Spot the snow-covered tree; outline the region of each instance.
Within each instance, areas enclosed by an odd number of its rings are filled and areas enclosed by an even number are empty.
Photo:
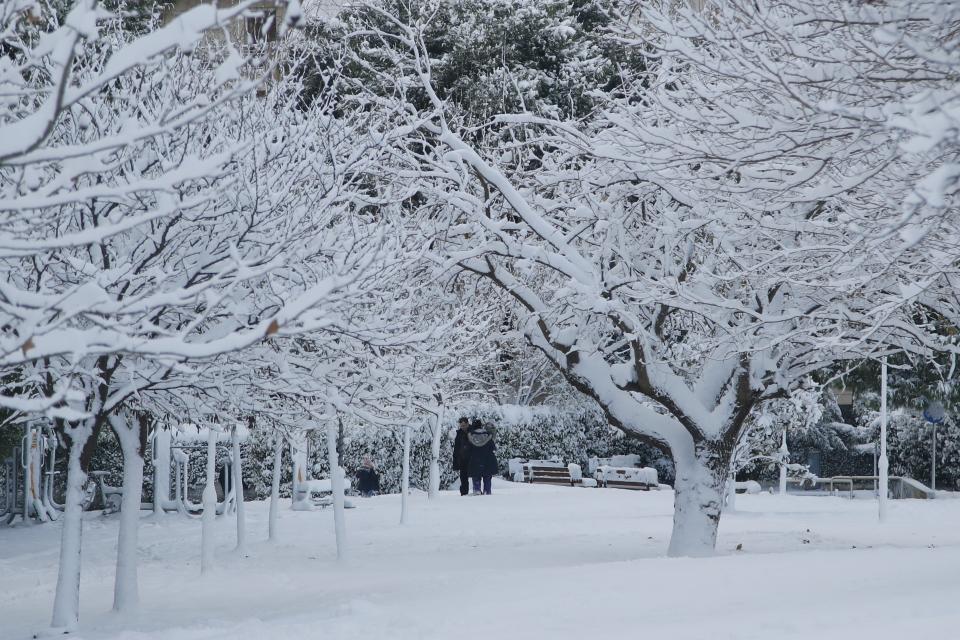
[[[766,189],[787,195],[790,188],[772,187],[766,174],[776,167],[730,167],[708,155],[715,145],[722,151],[728,127],[748,146],[752,121],[737,123],[722,102],[739,76],[721,76],[710,83],[665,61],[634,79],[608,101],[605,113],[585,128],[523,114],[502,114],[495,121],[521,131],[506,144],[479,145],[433,87],[433,64],[421,23],[394,20],[388,30],[373,26],[356,34],[370,49],[374,39],[397,66],[392,71],[399,95],[424,94],[428,107],[418,111],[416,137],[408,146],[411,179],[425,180],[424,192],[447,205],[442,222],[449,264],[492,282],[516,300],[524,337],[548,357],[572,385],[598,402],[614,425],[671,454],[676,465],[676,510],[670,554],[700,555],[712,553],[731,456],[754,408],[786,394],[808,375],[837,360],[867,355],[883,343],[906,344],[918,334],[901,304],[876,319],[874,294],[885,286],[879,279],[860,278],[857,288],[837,288],[820,275],[850,253],[850,228],[835,223],[836,207],[795,202],[772,208],[762,199]],[[881,271],[885,263],[876,253],[856,254],[861,267]],[[665,46],[677,40],[677,26],[656,24]],[[635,45],[644,50],[661,42],[650,36]],[[690,37],[691,55],[708,55]]]
[[[274,339],[315,331],[349,331],[333,319],[370,289],[369,276],[395,241],[373,222],[381,199],[367,178],[388,133],[368,118],[339,119],[328,101],[301,109],[299,78],[272,84],[262,97],[253,97],[244,60],[224,41],[213,39],[189,56],[206,29],[243,12],[245,4],[225,12],[202,6],[133,41],[112,16],[82,2],[53,33],[19,31],[23,10],[9,15],[11,40],[34,45],[17,48],[7,75],[26,77],[28,86],[11,93],[0,178],[12,215],[4,218],[2,268],[5,287],[3,363],[18,372],[20,396],[7,403],[24,411],[23,398],[39,397],[49,407],[70,450],[61,568],[53,625],[70,627],[77,622],[81,490],[96,433],[110,423],[125,449],[124,510],[135,514],[139,508],[146,416],[179,415],[214,405],[218,374],[210,360]],[[124,517],[119,546],[115,608],[122,610],[136,605],[136,518]]]

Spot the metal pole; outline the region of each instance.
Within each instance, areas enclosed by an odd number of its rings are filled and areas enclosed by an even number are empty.
[[[885,357],[881,364],[881,421],[880,444],[879,473],[880,484],[878,496],[878,516],[881,523],[887,520],[888,476],[889,466],[887,452],[887,362]]]
[[[786,430],[783,431],[782,442],[779,452],[781,461],[780,467],[779,488],[780,495],[785,495],[787,486],[787,466],[789,454],[787,446]]]
[[[401,513],[400,524],[405,524],[407,513],[407,495],[409,491],[409,472],[410,450],[410,433],[411,427],[408,425],[404,427],[403,453],[402,466],[401,491],[402,495],[401,500]]]
[[[936,491],[936,446],[937,424],[933,423],[932,427],[933,427],[931,466],[931,489]]]

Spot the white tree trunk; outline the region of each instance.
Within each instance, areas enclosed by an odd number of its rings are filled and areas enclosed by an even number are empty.
[[[428,498],[433,499],[439,495],[440,485],[440,471],[439,462],[443,421],[444,411],[443,405],[440,405],[436,414],[432,436],[431,449],[431,457],[429,473]]]
[[[80,461],[82,450],[92,432],[92,425],[86,424],[74,429],[70,435],[71,444],[68,459],[68,473],[61,538],[58,579],[56,588],[52,619],[52,627],[74,629],[79,621],[79,589],[81,565],[82,515],[83,507],[83,490],[87,477],[81,467]]]
[[[728,461],[706,452],[699,451],[682,456],[674,453],[676,470],[675,493],[675,509],[673,527],[668,553],[672,557],[684,556],[699,557],[712,555],[715,549],[722,506]]]
[[[409,470],[410,448],[410,426],[404,426],[403,454],[401,490],[402,497],[401,500],[401,511],[400,524],[405,524],[407,513],[407,506],[409,487]]]
[[[113,610],[119,612],[126,612],[136,609],[138,602],[137,547],[143,479],[144,460],[143,453],[140,449],[139,426],[121,417],[113,417],[110,421],[120,443],[123,455],[123,481],[119,524],[118,545]]]
[[[242,554],[246,554],[246,541],[245,510],[242,480],[242,466],[239,434],[235,426],[232,431],[232,451],[233,459],[232,470],[234,490],[234,496],[236,507],[237,543],[236,550]]]
[[[284,438],[278,434],[275,445],[273,472],[271,490],[271,498],[269,510],[268,525],[268,540],[274,543],[277,539],[277,529],[279,493],[282,463],[282,455],[284,443]]]
[[[732,470],[728,477],[726,485],[725,508],[724,510],[728,512],[736,512],[736,473]]]
[[[162,515],[167,504],[170,500],[170,479],[171,447],[172,433],[166,429],[161,429],[157,424],[154,435],[153,442],[154,485],[153,489],[154,497],[154,516]]]
[[[312,506],[309,496],[300,490],[301,484],[307,480],[307,432],[302,430],[295,433],[290,440],[292,469],[292,492],[291,509],[296,510],[311,510]]]
[[[212,570],[214,565],[214,534],[213,529],[215,521],[217,496],[215,487],[216,473],[216,444],[217,432],[209,428],[207,451],[206,481],[202,496],[202,503],[203,509],[201,527],[201,573],[205,574]]]
[[[328,459],[330,470],[333,499],[335,534],[338,561],[345,561],[347,554],[347,544],[345,526],[344,501],[344,476],[339,464],[338,454],[336,449],[337,429],[333,421],[327,421],[326,434]]]

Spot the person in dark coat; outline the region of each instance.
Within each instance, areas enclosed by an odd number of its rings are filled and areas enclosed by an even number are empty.
[[[356,473],[357,483],[357,487],[362,497],[370,497],[377,494],[380,488],[378,473],[370,455],[364,455],[361,467]]]
[[[492,427],[483,426],[479,420],[475,419],[466,433],[470,448],[469,469],[473,484],[473,494],[492,495],[492,476],[497,472],[497,462],[495,454],[494,431]]]
[[[470,446],[467,437],[467,431],[470,425],[467,417],[461,417],[458,421],[458,427],[454,441],[453,452],[453,469],[459,471],[460,477],[460,495],[463,496],[469,494],[469,462]]]

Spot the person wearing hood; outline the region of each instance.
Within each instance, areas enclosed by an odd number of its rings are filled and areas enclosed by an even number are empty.
[[[494,432],[493,428],[482,425],[479,419],[474,419],[467,432],[467,440],[470,446],[469,457],[469,472],[472,479],[474,495],[492,495],[492,477],[497,471],[497,462],[495,454]]]
[[[371,497],[380,491],[379,477],[376,468],[369,454],[365,454],[362,460],[361,467],[356,473],[357,483],[357,487],[362,497]]]
[[[465,497],[469,492],[469,468],[470,446],[468,441],[467,434],[470,425],[467,417],[461,417],[458,421],[458,426],[453,447],[453,469],[458,471],[460,476],[460,495]]]

